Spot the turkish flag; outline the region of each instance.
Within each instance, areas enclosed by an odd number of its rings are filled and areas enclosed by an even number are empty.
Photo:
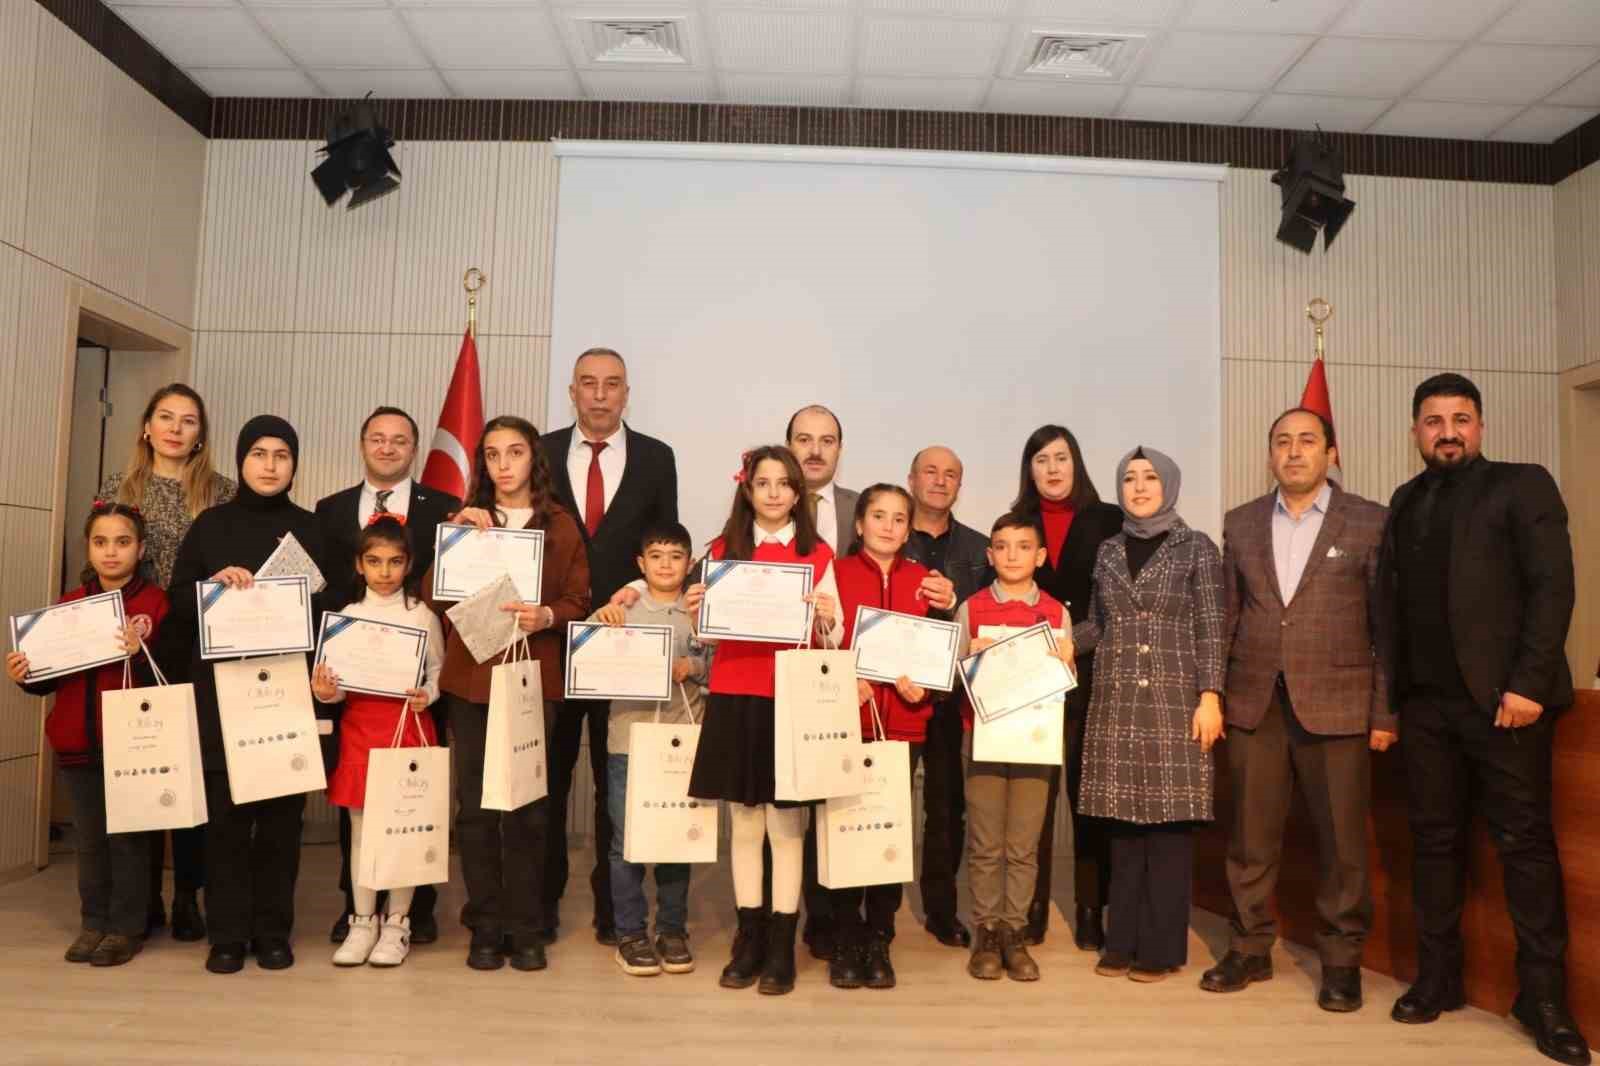
[[[470,328],[465,334],[421,478],[422,484],[465,500],[472,471],[473,457],[483,430],[482,396],[475,340]]]
[[[1322,416],[1330,426],[1334,426],[1334,421],[1324,362],[1321,358],[1317,358],[1314,362],[1303,391],[1299,406]],[[1337,462],[1329,468],[1329,477],[1335,481],[1342,481],[1342,470]]]

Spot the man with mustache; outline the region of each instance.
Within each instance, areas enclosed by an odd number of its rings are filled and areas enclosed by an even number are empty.
[[[1551,776],[1555,716],[1574,701],[1564,645],[1575,600],[1573,559],[1565,506],[1550,473],[1539,465],[1490,461],[1481,455],[1484,425],[1480,390],[1466,377],[1447,372],[1427,379],[1414,391],[1412,436],[1427,468],[1394,493],[1381,573],[1386,597],[1393,608],[1394,704],[1400,711],[1414,849],[1414,894],[1419,938],[1418,979],[1392,1008],[1394,1021],[1423,1024],[1464,1005],[1462,921],[1469,821],[1481,813],[1502,862],[1507,906],[1516,935],[1519,993],[1511,1013],[1533,1033],[1539,1052],[1561,1063],[1587,1064],[1591,1054],[1567,1007],[1564,957],[1568,939],[1562,873],[1552,824]]]

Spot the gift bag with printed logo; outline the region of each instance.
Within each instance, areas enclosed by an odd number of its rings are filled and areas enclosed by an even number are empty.
[[[701,730],[699,723],[661,723],[659,704],[655,722],[631,724],[628,741],[628,767],[625,791],[624,860],[631,863],[712,863],[718,859],[718,803],[691,797],[688,790]]]
[[[787,801],[805,801],[857,794],[861,789],[861,746],[854,650],[787,650],[776,653],[774,743],[775,799]]]
[[[503,662],[492,669],[490,699],[487,715],[483,783],[480,804],[485,809],[512,811],[545,797],[548,793],[541,663],[529,657],[526,639],[515,642],[507,649]]]
[[[189,828],[206,823],[208,818],[193,685],[170,685],[152,659],[149,660],[157,685],[146,688],[129,688],[131,669],[125,664],[123,689],[101,693],[103,763],[107,832],[116,833]]]
[[[295,653],[212,663],[232,801],[239,804],[325,789],[326,782],[305,654]]]
[[[885,740],[875,704],[873,706],[876,740],[861,746],[863,793],[829,799],[817,809],[817,877],[825,888],[836,889],[905,882],[913,879],[912,783],[909,743]]]
[[[449,825],[451,813],[449,749],[435,746],[399,747],[408,725],[424,736],[416,713],[407,706],[402,712],[391,747],[370,750],[363,806],[362,840],[359,854],[353,857],[358,885],[377,890],[443,883],[449,880]]]
[[[972,758],[976,761],[1063,765],[1064,697],[1058,695],[987,722],[975,716],[973,727]]]

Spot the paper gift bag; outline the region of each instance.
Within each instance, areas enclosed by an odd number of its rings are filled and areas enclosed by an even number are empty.
[[[483,782],[480,804],[485,809],[511,811],[545,797],[548,793],[541,669],[538,661],[527,658],[526,641],[519,641],[508,648],[507,659],[492,669],[489,709],[487,715]]]
[[[187,684],[169,686],[152,660],[157,686],[106,691],[101,695],[103,761],[107,832],[115,833],[189,828],[206,823],[208,817],[193,687]]]
[[[912,800],[909,744],[904,742],[883,741],[862,745],[863,772],[870,791],[852,796],[831,798],[817,809],[817,865],[819,883],[831,889],[906,882],[914,878],[913,857]]]
[[[449,880],[449,826],[451,810],[449,749],[435,746],[375,748],[370,751],[363,805],[362,839],[359,855],[353,857],[358,885],[377,890],[443,883]],[[399,731],[413,727],[422,732],[414,712],[402,713]]]
[[[782,801],[803,801],[858,794],[862,788],[860,720],[853,650],[791,650],[776,653],[774,745],[775,798]]]
[[[709,863],[718,860],[718,803],[692,798],[688,790],[701,730],[699,724],[657,723],[636,722],[630,727],[624,827],[624,860],[633,863]]]
[[[326,782],[305,654],[290,654],[212,663],[232,801],[239,804],[325,789]]]
[[[1064,697],[1056,696],[987,722],[976,716],[973,727],[972,758],[976,761],[1063,765]]]

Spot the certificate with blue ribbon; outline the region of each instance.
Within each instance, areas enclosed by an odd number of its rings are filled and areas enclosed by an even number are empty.
[[[338,679],[339,688],[345,691],[404,699],[408,690],[422,687],[426,662],[428,633],[424,629],[361,618],[334,612],[323,614],[315,660],[316,665],[326,663]]]
[[[960,627],[957,623],[862,605],[857,607],[851,643],[857,654],[856,671],[858,678],[892,684],[903,676],[923,688],[946,692],[954,688],[957,657],[960,640]]]
[[[663,702],[672,699],[673,628],[661,625],[633,625],[609,626],[599,622],[568,622],[568,642],[564,697],[571,699],[616,699]]]
[[[442,523],[436,528],[432,594],[436,601],[463,601],[506,574],[510,577],[521,599],[528,603],[539,603],[542,589],[544,530],[495,528],[481,529],[471,525]]]
[[[126,623],[121,590],[114,590],[9,617],[13,650],[23,653],[28,659],[27,683],[56,678],[127,658],[120,636]]]
[[[1076,688],[1076,678],[1058,656],[1056,642],[1048,622],[1041,622],[1006,637],[960,661],[961,678],[975,713],[982,721],[990,722]]]
[[[808,564],[706,559],[702,576],[706,589],[698,617],[698,636],[702,641],[735,640],[795,645],[806,644],[812,626],[813,606],[806,600],[813,588],[813,567]]]
[[[316,644],[311,618],[311,595],[309,579],[303,574],[290,577],[257,578],[249,589],[231,588],[219,581],[207,580],[196,582],[201,657],[206,660],[311,651]]]

